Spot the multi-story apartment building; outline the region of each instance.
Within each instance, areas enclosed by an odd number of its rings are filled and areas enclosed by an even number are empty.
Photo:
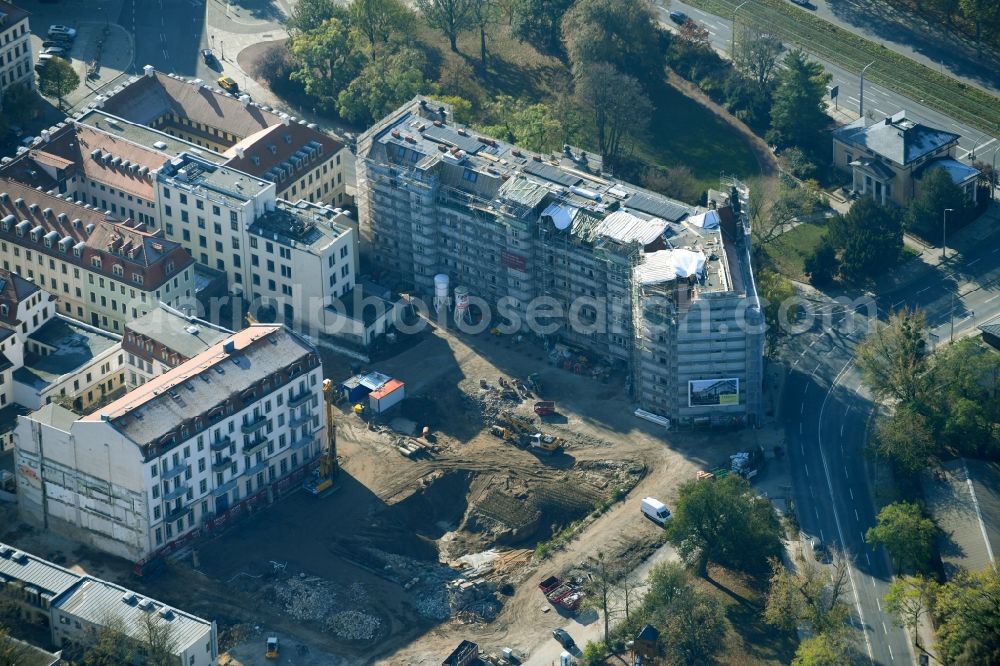
[[[28,12],[8,2],[0,1],[0,105],[2,105],[3,92],[13,85],[22,85],[33,87],[34,81],[28,16]]]
[[[146,65],[143,76],[134,78],[111,96],[97,98],[96,105],[102,110],[126,120],[155,128],[208,150],[225,154],[231,167],[276,183],[276,196],[294,201],[304,199],[313,203],[348,204],[346,173],[351,154],[344,144],[329,137],[316,126],[252,102],[247,95],[233,96],[198,79],[192,80],[161,73]]]
[[[257,324],[238,332],[109,404],[81,418],[53,403],[19,420],[14,437],[21,518],[116,555],[139,560],[179,546],[248,503],[267,502],[302,476],[321,448],[326,426],[322,405],[322,370],[317,352],[302,336],[282,326]]]
[[[728,224],[692,224],[698,210],[601,174],[600,160],[567,146],[562,155],[535,155],[452,123],[446,106],[418,97],[380,121],[358,139],[358,201],[360,222],[371,226],[374,260],[403,290],[432,297],[445,283],[479,299],[504,327],[531,331],[601,356],[630,370],[632,393],[643,408],[687,424],[703,419],[717,424],[759,419],[762,372],[762,332],[759,328],[759,306],[747,249],[746,225],[735,198]],[[659,253],[682,250],[702,259],[695,271],[664,273],[660,282],[677,290],[684,298],[665,305],[669,318],[652,312],[645,282],[635,272]],[[728,379],[739,389],[714,404],[699,396],[705,384]],[[531,323],[538,304],[562,315],[540,327]],[[657,345],[667,345],[660,354],[650,352]],[[653,363],[641,363],[650,354],[656,357]]]
[[[127,385],[132,389],[185,362],[231,335],[233,331],[184,313],[162,303],[147,314],[127,324],[123,337],[122,348],[127,355],[128,369]]]
[[[59,298],[59,312],[109,331],[122,333],[125,322],[147,312],[161,301],[177,305],[194,298],[192,259],[178,244],[165,239],[161,231],[149,231],[144,224],[122,220],[101,210],[75,203],[72,195],[60,196],[36,190],[14,181],[0,181],[0,260],[4,269],[14,272],[48,289]]]
[[[98,640],[100,633],[107,628],[125,632],[121,640],[133,640],[140,649],[155,636],[168,638],[163,643],[180,664],[187,666],[215,666],[219,654],[216,622],[203,619],[158,601],[144,597],[126,588],[92,576],[75,572],[9,545],[0,543],[0,575],[6,584],[0,588],[0,596],[11,602],[13,611],[27,624],[40,624],[48,628],[53,645],[69,654],[84,650]]]

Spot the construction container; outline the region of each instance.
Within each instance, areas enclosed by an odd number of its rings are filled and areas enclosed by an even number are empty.
[[[374,391],[369,394],[369,408],[376,414],[381,414],[385,412],[405,398],[405,384],[397,379],[390,379],[380,388]]]
[[[340,388],[347,400],[352,403],[356,403],[365,398],[370,393],[371,389],[361,383],[365,375],[356,375],[341,383]]]

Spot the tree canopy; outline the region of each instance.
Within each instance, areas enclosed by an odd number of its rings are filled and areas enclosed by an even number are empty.
[[[57,56],[49,60],[42,70],[39,77],[39,90],[45,96],[57,98],[59,107],[63,107],[65,96],[73,92],[80,84],[79,76],[68,61]]]
[[[637,79],[621,72],[609,63],[597,63],[585,69],[577,79],[575,93],[579,105],[591,122],[597,144],[607,167],[612,168],[631,151],[634,141],[643,135],[651,117],[653,106]]]
[[[928,352],[926,340],[925,317],[922,312],[904,309],[892,314],[887,325],[877,327],[857,346],[856,361],[863,374],[863,381],[876,397],[893,399],[900,402],[913,405],[920,397],[926,385],[925,373],[928,367]]]
[[[457,38],[459,33],[473,26],[472,6],[470,0],[416,0],[417,6],[427,22],[432,27],[442,32],[448,38],[451,51],[458,53]]]
[[[854,202],[846,215],[832,219],[829,224],[829,239],[832,245],[841,250],[840,271],[845,279],[853,281],[874,277],[897,262],[903,248],[903,231],[898,216],[890,209],[877,203],[871,197],[865,196]]]
[[[569,8],[574,4],[573,0],[511,0],[511,26],[512,34],[520,40],[533,43],[540,50],[552,52],[558,50],[560,46],[561,28],[562,19]]]
[[[582,69],[597,63],[609,63],[619,70],[644,81],[660,78],[664,62],[662,44],[659,38],[660,30],[654,8],[650,0],[577,0],[562,19],[562,35],[566,50],[575,72],[580,73]]]
[[[783,61],[784,67],[778,75],[778,84],[773,96],[773,103],[771,111],[771,128],[767,135],[768,141],[780,148],[795,146],[805,149],[812,147],[823,141],[823,132],[830,123],[830,118],[826,115],[823,103],[827,93],[827,87],[830,77],[819,63],[809,60],[802,51],[796,50],[787,54]]]
[[[968,203],[965,195],[961,188],[953,182],[948,172],[940,168],[930,168],[920,177],[917,194],[911,199],[904,217],[904,223],[907,230],[935,243],[942,242],[944,232],[944,209],[952,209],[948,216],[948,223],[952,225],[952,231],[957,230],[959,226],[968,216]]]
[[[929,565],[933,543],[937,529],[933,521],[925,517],[919,505],[906,502],[897,502],[884,506],[876,518],[876,525],[868,529],[864,539],[872,546],[884,546],[894,563],[897,573],[901,572],[905,566],[911,566],[923,572]]]
[[[934,612],[937,622],[938,645],[946,661],[958,665],[993,664],[1000,663],[1000,572],[988,566],[984,571],[973,573],[961,573],[939,588],[935,597]]]
[[[292,78],[302,83],[307,94],[312,95],[324,108],[334,109],[338,96],[361,70],[364,59],[355,47],[346,13],[341,10],[340,15],[329,18],[316,28],[293,35],[290,40],[291,52],[299,64],[299,68],[292,74]]]
[[[708,561],[744,571],[760,571],[771,557],[776,557],[781,547],[781,528],[772,504],[754,492],[747,481],[738,475],[733,474],[712,482],[688,481],[680,487],[676,510],[668,527],[668,534],[683,558],[696,565],[700,573],[706,574]]]

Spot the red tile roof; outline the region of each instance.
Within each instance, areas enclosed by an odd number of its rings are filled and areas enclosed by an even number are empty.
[[[274,167],[285,162],[288,175],[284,179],[276,180],[281,190],[335,155],[344,148],[344,144],[319,131],[297,123],[291,123],[287,126],[280,124],[261,130],[231,147],[223,154],[231,158],[225,165],[261,178],[271,178],[266,174]],[[318,147],[319,151],[313,159],[303,159],[297,169],[290,160],[295,153],[311,145]],[[243,157],[238,156],[242,149]]]
[[[7,315],[0,309],[0,321],[12,326],[20,323],[16,318],[19,303],[41,290],[37,285],[10,271],[0,268],[0,304],[7,304]]]

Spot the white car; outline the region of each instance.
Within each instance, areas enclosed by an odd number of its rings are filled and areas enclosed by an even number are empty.
[[[47,47],[38,53],[40,58],[43,55],[48,55],[64,57],[66,50],[60,47]]]
[[[48,32],[49,36],[64,35],[71,37],[71,38],[76,36],[76,30],[67,26],[56,24],[50,26]]]

